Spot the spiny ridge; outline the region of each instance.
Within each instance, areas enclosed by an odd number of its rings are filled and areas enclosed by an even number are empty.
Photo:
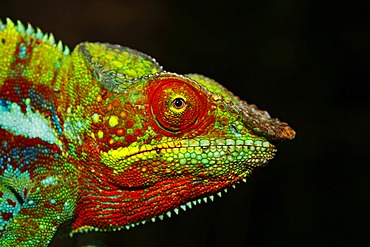
[[[6,23],[4,22],[0,19],[0,30],[4,30],[8,27],[15,27],[18,33],[32,37],[40,40],[43,42],[55,47],[61,52],[65,55],[70,55],[70,50],[68,46],[67,45],[63,45],[62,41],[58,41],[58,43],[56,43],[55,39],[53,34],[51,32],[50,34],[42,32],[43,31],[39,28],[33,28],[31,24],[28,23],[26,28],[25,26],[22,22],[18,20],[16,25],[10,18],[6,18]]]

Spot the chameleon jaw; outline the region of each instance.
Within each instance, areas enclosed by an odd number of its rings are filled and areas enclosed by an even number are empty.
[[[126,224],[122,226],[112,226],[105,228],[100,228],[92,225],[88,225],[82,226],[72,230],[69,234],[70,237],[77,233],[85,233],[94,231],[97,232],[104,232],[115,231],[128,230],[137,226],[144,225],[148,223],[154,223],[159,220],[162,221],[167,218],[171,218],[175,215],[179,215],[182,211],[186,212],[186,211],[191,209],[195,206],[205,203],[213,202],[219,198],[223,197],[228,192],[230,188],[236,189],[236,185],[240,184],[242,182],[247,183],[246,177],[245,177],[237,181],[237,182],[227,186],[219,190],[214,193],[203,195],[181,204],[173,208],[163,212],[160,214],[156,215],[144,220],[140,220],[136,222]]]
[[[250,170],[239,176],[237,181],[229,179],[212,181],[210,179],[190,177],[167,178],[166,180],[159,181],[147,188],[142,188],[138,190],[125,190],[123,191],[119,189],[114,192],[105,190],[100,191],[99,195],[89,192],[88,201],[83,204],[87,206],[78,207],[80,217],[76,221],[72,229],[71,235],[78,232],[101,231],[113,231],[131,228],[150,221],[163,220],[166,216],[170,217],[175,214],[179,213],[181,209],[185,211],[203,202],[214,201],[216,195],[220,197],[227,192],[230,187],[235,187],[242,182],[246,182],[246,177],[251,174]],[[86,220],[83,216],[85,212],[92,213],[104,212],[103,216],[99,213],[99,222]]]

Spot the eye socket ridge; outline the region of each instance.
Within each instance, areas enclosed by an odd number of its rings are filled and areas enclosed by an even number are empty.
[[[186,105],[187,104],[185,100],[183,98],[179,97],[178,97],[174,99],[171,104],[172,106],[173,107],[178,110],[183,109]]]

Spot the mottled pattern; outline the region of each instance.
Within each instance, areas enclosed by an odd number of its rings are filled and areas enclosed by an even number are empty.
[[[258,110],[256,106],[248,104],[232,94],[215,81],[197,74],[181,75],[166,72],[155,60],[144,54],[126,47],[97,43],[81,43],[72,52],[60,42],[56,43],[52,35],[47,35],[37,29],[7,20],[0,24],[0,246],[47,246],[59,228],[72,234],[77,232],[90,230],[101,231],[129,228],[149,220],[161,219],[202,200],[213,199],[213,195],[244,180],[252,172],[253,168],[264,165],[272,159],[276,150],[271,141],[293,139],[295,134],[288,125],[270,117],[267,112]]]

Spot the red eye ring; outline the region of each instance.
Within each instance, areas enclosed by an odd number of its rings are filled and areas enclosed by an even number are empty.
[[[203,124],[205,114],[207,113],[208,105],[208,101],[207,96],[200,86],[196,83],[186,78],[180,78],[172,75],[168,77],[157,78],[148,83],[147,87],[148,91],[148,96],[149,102],[148,107],[148,111],[153,120],[152,127],[163,135],[166,136],[179,136],[185,133],[190,134],[191,130],[198,128],[199,125]]]

